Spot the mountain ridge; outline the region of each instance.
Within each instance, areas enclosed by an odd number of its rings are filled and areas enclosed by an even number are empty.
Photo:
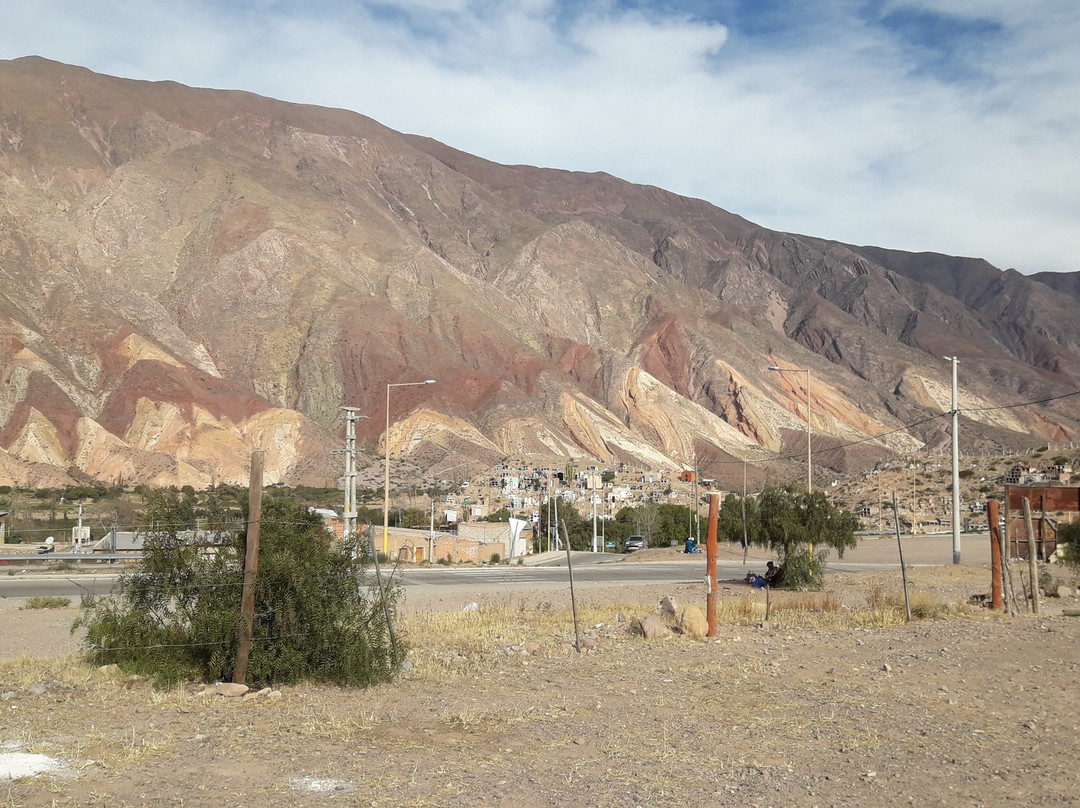
[[[272,450],[267,482],[333,484],[341,463],[330,454],[342,443],[339,407],[358,406],[372,417],[358,423],[358,443],[367,453],[411,457],[435,477],[461,465],[476,470],[506,454],[566,455],[670,467],[697,464],[720,480],[743,458],[795,446],[805,429],[807,390],[795,381],[811,370],[810,415],[821,464],[840,472],[940,440],[941,389],[948,390],[946,354],[959,356],[965,399],[962,430],[969,448],[1026,445],[1076,436],[1080,411],[1068,397],[1045,407],[994,409],[1075,392],[1080,373],[1076,277],[1054,277],[1052,286],[974,259],[898,252],[767,230],[717,206],[603,174],[495,164],[422,136],[397,133],[358,113],[292,104],[245,93],[118,79],[32,57],[0,64],[0,267],[11,281],[0,294],[0,453],[0,473],[19,485],[81,477],[202,485],[244,479],[251,449]],[[430,378],[439,384],[395,388],[385,435],[385,385]],[[769,373],[771,364],[800,369],[798,373]]]

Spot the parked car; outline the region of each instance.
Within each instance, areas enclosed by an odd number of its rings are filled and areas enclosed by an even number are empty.
[[[38,546],[37,551],[38,554],[42,554],[53,553],[55,550],[55,544],[43,544]]]
[[[628,537],[624,545],[624,552],[629,553],[647,548],[647,542],[644,536],[638,535],[633,535]]]

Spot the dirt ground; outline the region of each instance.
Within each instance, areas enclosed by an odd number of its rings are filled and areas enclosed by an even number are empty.
[[[763,593],[730,583],[721,592],[722,621],[715,639],[699,640],[673,635],[650,641],[631,634],[624,618],[651,611],[660,593],[674,594],[680,604],[705,604],[702,587],[596,587],[580,593],[589,650],[574,651],[572,626],[554,591],[500,592],[471,613],[441,613],[435,603],[413,598],[407,607],[411,670],[395,683],[358,692],[313,685],[281,688],[279,700],[209,697],[195,684],[162,693],[144,681],[87,666],[74,657],[78,640],[67,633],[77,611],[0,609],[0,751],[45,755],[59,766],[53,772],[0,783],[0,804],[12,806],[478,806],[939,806],[1080,805],[1080,778],[1075,763],[1080,720],[1080,617],[1064,617],[1080,600],[1047,599],[1043,616],[1003,616],[966,602],[988,589],[989,572],[982,566],[918,568],[911,573],[919,604],[931,603],[942,616],[910,622],[873,615],[866,607],[896,593],[896,573],[847,573],[831,576],[824,595],[773,594],[771,621],[763,625]]]

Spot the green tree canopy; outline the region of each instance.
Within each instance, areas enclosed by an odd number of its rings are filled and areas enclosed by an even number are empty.
[[[729,496],[722,505],[717,532],[728,541],[743,543],[744,531],[749,544],[766,547],[776,553],[781,564],[785,568],[784,579],[786,584],[792,586],[820,584],[827,556],[827,548],[835,549],[839,557],[856,544],[855,531],[859,524],[854,515],[832,505],[822,491],[808,493],[790,488],[770,487],[745,503],[745,522],[742,513],[743,505],[736,496]],[[809,548],[812,543],[814,549],[812,558]]]
[[[319,518],[301,506],[270,499],[262,509],[259,562],[255,588],[255,616],[248,668],[249,682],[265,684],[314,680],[359,687],[391,679],[405,652],[399,643],[396,659],[391,650],[380,594],[367,577],[364,556],[354,545],[333,543]],[[86,648],[97,664],[115,663],[128,672],[153,676],[162,686],[195,677],[208,681],[231,679],[237,661],[245,532],[195,536],[183,530],[183,502],[161,493],[151,496],[146,516],[144,560],[141,569],[121,576],[113,597],[84,600],[81,623],[87,627]],[[387,610],[393,620],[398,590],[390,590]]]

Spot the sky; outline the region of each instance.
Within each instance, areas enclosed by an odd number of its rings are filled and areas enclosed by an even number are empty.
[[[609,174],[706,200],[766,227],[857,244],[985,258],[999,268],[1023,272],[1080,271],[1080,6],[1075,0],[406,0],[95,0],[5,2],[0,10],[0,60],[33,54],[117,76],[254,92],[279,99],[355,110],[399,131],[425,135],[489,160]]]

